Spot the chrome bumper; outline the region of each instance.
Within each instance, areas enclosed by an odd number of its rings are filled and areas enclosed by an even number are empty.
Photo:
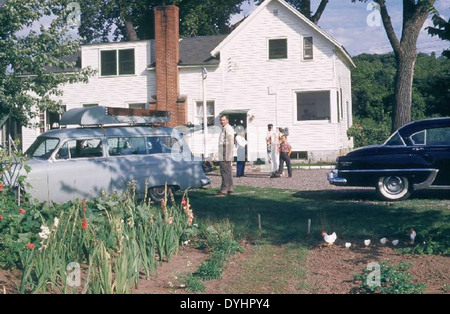
[[[211,184],[211,180],[208,178],[204,178],[202,179],[201,180],[201,185],[204,186]]]
[[[334,170],[326,175],[329,182],[331,185],[340,186],[346,186],[347,184],[347,179],[339,177],[339,175],[338,170]]]

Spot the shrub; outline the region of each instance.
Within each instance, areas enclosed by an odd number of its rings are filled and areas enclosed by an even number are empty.
[[[363,294],[422,294],[426,288],[425,284],[412,282],[412,275],[406,272],[411,267],[411,263],[401,263],[395,266],[390,266],[388,261],[380,264],[380,268],[381,276],[380,281],[381,285],[377,286],[369,285],[367,280],[373,275],[371,270],[365,270],[361,273],[354,276],[357,281],[361,281],[360,292]]]
[[[354,138],[354,144],[355,148],[357,148],[372,145],[378,145],[384,143],[389,137],[391,133],[391,122],[387,120],[381,121],[377,121],[370,119],[363,119],[359,121],[355,121],[355,123],[347,132],[348,136]]]

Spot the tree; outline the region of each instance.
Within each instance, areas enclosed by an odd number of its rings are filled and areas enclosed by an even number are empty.
[[[314,11],[313,13],[311,0],[285,0],[315,24],[318,24],[319,21],[328,4],[329,0],[321,0],[318,7],[317,8],[315,13]],[[257,0],[258,5],[262,3],[265,0]]]
[[[450,17],[447,21],[436,12],[435,13],[432,19],[433,21],[434,27],[428,27],[427,29],[429,34],[433,36],[437,36],[443,40],[445,40],[449,41],[450,39]],[[448,49],[443,51],[442,55],[450,59],[450,50]]]
[[[379,6],[382,20],[386,33],[394,52],[396,61],[395,96],[395,104],[393,126],[394,130],[410,122],[412,118],[412,89],[415,65],[417,58],[417,42],[420,32],[434,5],[435,0],[403,0],[403,14],[402,35],[400,39],[396,35],[392,21],[385,0],[374,0]],[[352,2],[360,1],[367,2],[367,0],[352,0]]]
[[[72,55],[79,49],[78,43],[71,38],[67,24],[67,17],[71,12],[65,9],[68,1],[54,0],[8,0],[0,9],[0,117],[10,114],[12,118],[26,125],[34,117],[39,114],[39,110],[58,110],[60,105],[51,98],[61,94],[59,88],[62,84],[86,81],[91,73],[90,69],[80,70],[76,67],[74,62],[65,61],[64,57]],[[39,30],[34,30],[35,26],[44,18],[52,18],[52,23],[48,27],[40,26]],[[56,69],[61,73],[54,73]]]
[[[177,5],[180,9],[180,31],[181,35],[186,37],[193,36],[221,34],[225,34],[229,33],[231,29],[230,20],[231,16],[241,12],[241,7],[242,3],[249,0],[170,0],[165,1],[161,0],[113,0],[109,1],[99,0],[78,0],[81,6],[82,16],[81,25],[79,29],[79,33],[83,38],[85,43],[100,42],[109,42],[112,34],[115,41],[120,40],[130,41],[139,39],[141,40],[154,38],[154,17],[153,10],[155,6],[166,4],[172,4]]]

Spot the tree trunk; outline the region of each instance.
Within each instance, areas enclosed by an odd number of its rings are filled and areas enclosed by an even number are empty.
[[[402,50],[397,57],[397,67],[395,93],[395,105],[393,131],[408,123],[411,122],[412,116],[411,117],[412,109],[412,88],[414,75],[415,63],[417,59],[417,55],[415,47],[411,50],[403,49]]]
[[[131,22],[127,21],[125,21],[125,26],[126,36],[128,41],[137,41],[138,39],[138,37],[135,29],[134,26]]]

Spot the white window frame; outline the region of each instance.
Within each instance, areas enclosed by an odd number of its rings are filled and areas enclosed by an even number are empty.
[[[194,113],[195,117],[194,120],[195,122],[193,123],[200,125],[199,118],[203,119],[203,115],[201,116],[197,115],[197,105],[200,104],[203,106],[203,100],[199,100],[194,102]],[[216,102],[217,101],[209,99],[211,100],[207,100],[207,106],[212,103],[214,111],[214,114],[212,115],[207,115],[207,119],[212,117],[214,120],[213,124],[212,124],[208,126],[213,126],[215,125],[216,109]]]
[[[98,56],[99,62],[99,72],[98,74],[100,78],[123,77],[128,77],[137,76],[137,51],[136,47],[123,47],[125,48],[115,49],[100,49],[99,52]],[[123,51],[124,50],[134,50],[134,74],[119,74],[119,51]],[[102,52],[106,52],[104,51],[116,51],[116,70],[117,70],[116,74],[110,75],[102,75]]]
[[[302,48],[302,61],[306,62],[310,62],[314,61],[315,49],[314,48],[314,38],[316,38],[312,35],[303,35],[302,38],[302,44],[301,42]],[[305,39],[308,38],[312,38],[312,58],[305,58]]]
[[[304,124],[311,125],[326,125],[330,124],[334,121],[333,106],[336,107],[336,103],[332,100],[336,98],[336,88],[323,88],[321,89],[299,89],[293,90],[293,96],[292,94],[293,100],[293,125],[306,125]],[[298,121],[297,118],[298,113],[297,94],[300,93],[307,93],[310,92],[330,92],[330,119],[324,120],[310,120]]]
[[[267,38],[267,60],[271,62],[281,61],[288,60],[289,58],[289,41],[288,37],[269,37],[271,38]],[[286,40],[286,58],[281,58],[271,59],[270,56],[270,41],[273,40]]]

